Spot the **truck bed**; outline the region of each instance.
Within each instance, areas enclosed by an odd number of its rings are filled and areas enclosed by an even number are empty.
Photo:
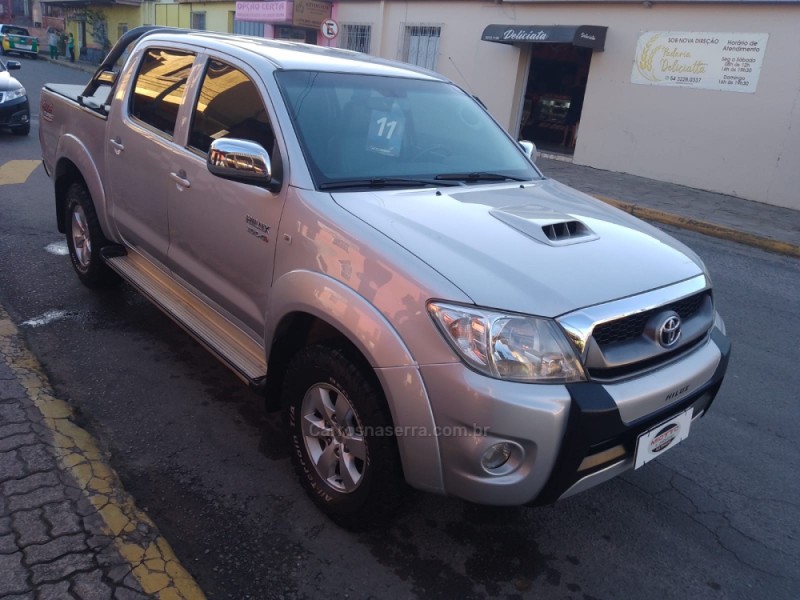
[[[46,83],[43,88],[57,94],[77,102],[79,97],[82,93],[86,86],[85,84],[70,84]]]

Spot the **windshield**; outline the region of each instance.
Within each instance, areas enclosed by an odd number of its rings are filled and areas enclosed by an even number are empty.
[[[6,34],[26,36],[29,36],[29,32],[25,29],[20,27],[11,26],[7,26],[3,28],[3,33]]]
[[[355,186],[366,184],[402,184],[405,179],[409,185],[473,183],[508,179],[529,180],[541,177],[521,150],[474,99],[455,86],[444,82],[369,75],[303,71],[278,71],[276,77],[290,112],[296,132],[318,188],[346,187],[349,181]]]

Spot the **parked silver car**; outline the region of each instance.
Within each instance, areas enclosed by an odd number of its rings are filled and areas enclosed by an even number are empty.
[[[140,30],[126,34],[86,88],[50,84],[42,91],[40,137],[46,170],[54,180],[56,216],[79,278],[92,288],[125,278],[287,415],[294,463],[301,481],[319,507],[345,526],[360,526],[383,517],[399,505],[404,485],[487,504],[523,504],[558,500],[640,466],[682,441],[711,404],[724,377],[730,348],[705,266],[691,250],[657,229],[541,174],[527,154],[470,95],[436,73],[347,51],[210,33]],[[137,38],[123,69],[117,74],[112,65]]]

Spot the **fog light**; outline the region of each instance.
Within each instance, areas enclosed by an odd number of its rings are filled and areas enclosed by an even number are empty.
[[[507,463],[512,453],[512,448],[511,444],[504,442],[493,445],[484,452],[481,460],[482,466],[486,469],[491,471],[498,469]]]

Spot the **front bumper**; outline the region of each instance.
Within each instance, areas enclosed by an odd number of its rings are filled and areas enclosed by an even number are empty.
[[[0,103],[0,127],[9,128],[21,128],[29,125],[30,119],[30,114],[29,103],[27,97],[22,97],[6,102]]]
[[[693,408],[693,419],[702,416],[713,402],[726,372],[730,351],[730,341],[716,328],[702,345],[671,364],[639,376],[635,386],[590,382],[562,385],[523,384],[486,378],[460,365],[433,365],[421,367],[438,430],[445,492],[477,503],[502,505],[543,504],[553,502],[603,482],[633,467],[636,440],[641,433],[689,408]],[[511,469],[490,472],[481,465],[481,458],[488,448],[500,442],[510,443],[515,449]],[[679,395],[664,394],[665,384],[668,390],[683,390]]]

